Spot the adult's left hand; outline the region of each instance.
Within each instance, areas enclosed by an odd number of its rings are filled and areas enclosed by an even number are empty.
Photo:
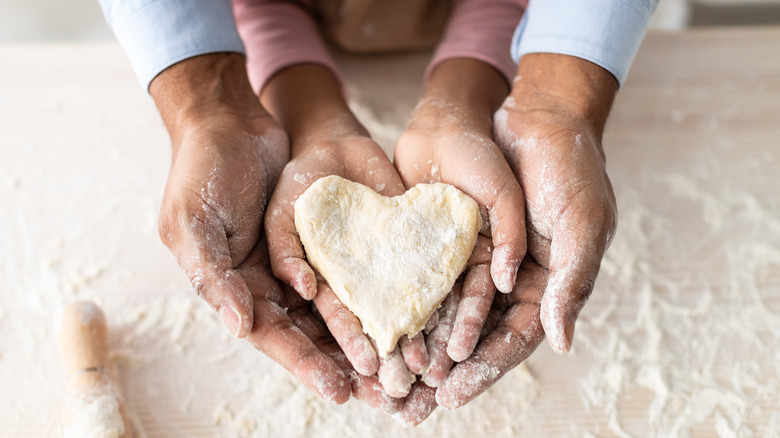
[[[614,234],[617,220],[616,202],[606,170],[601,140],[604,125],[618,85],[613,76],[601,67],[579,58],[553,54],[530,54],[522,58],[512,92],[495,116],[495,138],[522,188],[525,200],[528,252],[521,266],[513,292],[507,296],[497,296],[491,310],[498,322],[479,344],[471,357],[454,367],[449,376],[437,390],[437,403],[449,408],[461,406],[483,392],[508,371],[526,359],[546,336],[553,350],[564,355],[571,348],[576,320],[593,289],[602,258]]]

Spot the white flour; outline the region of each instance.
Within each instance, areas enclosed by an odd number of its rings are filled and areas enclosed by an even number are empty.
[[[119,411],[119,404],[115,396],[104,394],[89,401],[80,400],[76,400],[70,408],[73,415],[71,425],[65,432],[65,438],[118,438],[125,433],[125,426]]]
[[[583,403],[610,415],[609,429],[618,435],[645,436],[682,436],[711,431],[722,437],[773,436],[773,426],[755,425],[755,420],[772,411],[773,423],[780,401],[780,381],[776,372],[780,339],[780,306],[778,284],[780,268],[780,207],[777,193],[767,192],[769,177],[760,175],[758,162],[749,157],[726,167],[712,156],[727,156],[728,148],[716,147],[693,157],[691,163],[678,163],[686,171],[662,170],[633,174],[634,185],[617,185],[621,216],[618,234],[604,261],[601,277],[587,316],[579,323],[576,344],[594,358],[594,366],[580,383]],[[622,408],[630,406],[629,398],[649,400],[644,421],[626,425],[621,420]],[[768,196],[761,200],[745,187],[747,180]],[[661,202],[650,206],[645,201],[651,191]],[[679,233],[683,229],[697,232]]]

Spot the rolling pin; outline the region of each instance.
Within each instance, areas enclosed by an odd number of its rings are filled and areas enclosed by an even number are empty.
[[[64,416],[65,438],[130,438],[132,434],[127,418],[127,412],[120,393],[111,376],[108,355],[107,330],[105,317],[102,311],[92,302],[78,302],[67,305],[63,314],[61,338],[61,346],[67,382],[67,395]]]

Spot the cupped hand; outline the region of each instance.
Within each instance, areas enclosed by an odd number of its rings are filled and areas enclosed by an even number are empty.
[[[617,222],[616,201],[608,175],[601,140],[604,124],[616,90],[616,81],[607,71],[587,61],[564,55],[532,55],[520,68],[519,78],[511,94],[495,117],[496,138],[521,185],[526,199],[529,252],[536,262],[549,271],[549,278],[541,304],[540,317],[549,343],[556,352],[567,353],[571,347],[576,319],[593,289],[602,258],[614,235]],[[564,76],[556,80],[555,71]]]
[[[253,325],[253,299],[245,283],[235,270],[247,257],[259,239],[266,200],[281,169],[286,153],[286,137],[269,117],[249,125],[229,120],[211,120],[177,138],[171,170],[164,194],[159,221],[159,230],[162,241],[173,253],[198,295],[219,311],[232,334],[237,337],[244,337]]]
[[[507,93],[506,83],[499,73],[490,66],[479,61],[467,59],[455,59],[443,62],[434,69],[425,92],[395,150],[395,163],[407,188],[422,183],[443,182],[453,185],[477,201],[483,217],[483,229],[475,251],[467,267],[462,287],[448,298],[440,312],[439,326],[429,334],[427,341],[431,363],[425,377],[426,383],[435,387],[445,378],[453,362],[465,360],[473,350],[497,287],[503,292],[512,291],[518,267],[526,249],[525,234],[525,207],[521,188],[500,150],[493,140],[492,115]]]
[[[284,70],[271,79],[261,97],[272,113],[280,120],[291,140],[292,158],[283,171],[269,204],[265,220],[265,227],[269,243],[271,266],[276,277],[293,288],[305,299],[312,299],[349,361],[358,373],[368,376],[378,373],[379,380],[389,395],[401,398],[408,393],[414,380],[408,369],[423,366],[415,362],[426,359],[418,353],[424,349],[422,338],[402,339],[401,344],[406,352],[406,363],[399,347],[386,358],[379,357],[357,318],[348,310],[322,278],[318,277],[306,261],[304,250],[294,224],[294,202],[313,183],[324,176],[335,175],[363,184],[386,196],[402,195],[405,190],[399,175],[387,156],[347,108],[337,82],[329,70],[316,65],[299,65]]]
[[[601,135],[616,88],[616,81],[608,72],[584,60],[562,55],[539,54],[524,56],[512,93],[495,116],[495,138],[522,187],[526,201],[528,253],[523,261],[514,290],[511,295],[497,297],[491,311],[498,320],[496,327],[486,335],[470,358],[454,367],[450,375],[439,388],[436,396],[439,404],[452,408],[464,404],[485,390],[499,378],[530,355],[545,336],[555,352],[566,353],[571,348],[576,318],[592,292],[602,258],[614,234],[617,219],[616,202],[606,170]]]
[[[163,198],[159,220],[159,233],[163,242],[172,252],[197,293],[212,307],[219,311],[231,333],[237,337],[247,336],[253,324],[254,305],[252,295],[243,278],[235,270],[245,261],[260,238],[265,204],[289,154],[287,137],[253,95],[246,76],[243,56],[232,54],[214,54],[189,59],[165,70],[152,83],[151,90],[170,135],[172,144],[172,163]]]
[[[249,255],[235,270],[236,274],[246,285],[251,297],[254,311],[252,329],[245,337],[253,346],[281,365],[308,387],[324,399],[334,403],[345,403],[353,392],[373,404],[391,413],[398,412],[401,403],[388,397],[357,376],[353,376],[354,372],[344,360],[332,337],[322,327],[321,321],[312,310],[310,303],[304,300],[292,289],[281,284],[271,275],[265,238],[261,237]]]

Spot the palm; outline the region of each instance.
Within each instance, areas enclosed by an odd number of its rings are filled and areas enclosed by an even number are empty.
[[[437,402],[450,408],[463,405],[487,389],[504,374],[527,358],[546,336],[555,351],[566,352],[570,347],[574,321],[592,290],[602,256],[614,232],[616,220],[615,199],[606,172],[601,147],[591,128],[551,113],[525,113],[515,110],[510,103],[496,114],[496,140],[522,187],[526,202],[528,252],[521,265],[512,294],[496,296],[485,324],[484,335],[472,356],[456,366],[436,393]]]
[[[233,334],[240,337],[246,335],[252,324],[252,303],[249,291],[234,269],[244,261],[259,239],[262,220],[267,194],[288,154],[286,138],[269,117],[249,124],[232,120],[217,120],[203,128],[198,128],[174,140],[174,155],[160,213],[159,230],[161,239],[174,255],[198,294],[212,307],[219,310]]]
[[[284,170],[270,202],[265,224],[268,235],[272,269],[275,276],[292,287],[304,298],[313,299],[316,307],[352,365],[361,374],[368,376],[377,373],[387,393],[395,397],[402,397],[408,394],[411,377],[398,348],[386,358],[378,357],[360,322],[341,302],[323,279],[317,277],[305,259],[303,248],[295,229],[293,205],[296,199],[319,178],[330,175],[338,175],[350,180],[361,183],[387,196],[395,196],[404,193],[404,187],[392,163],[377,144],[364,135],[348,135],[341,137],[320,139],[315,142],[305,139],[293,144],[294,157]],[[424,346],[420,337],[413,348],[406,348],[408,368],[419,368],[415,362]]]

